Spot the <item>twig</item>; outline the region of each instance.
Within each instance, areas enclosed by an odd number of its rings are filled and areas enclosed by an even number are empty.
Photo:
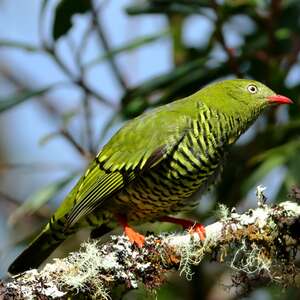
[[[300,220],[300,205],[290,200],[274,206],[264,204],[263,188],[258,191],[259,207],[242,214],[231,211],[222,206],[219,210],[219,220],[206,227],[206,237],[204,241],[200,241],[197,234],[161,234],[157,236],[147,236],[144,248],[132,245],[126,236],[111,236],[112,241],[103,244],[96,240],[85,243],[78,252],[72,253],[64,259],[57,259],[52,263],[47,265],[40,271],[34,269],[18,275],[11,278],[9,282],[3,282],[1,287],[3,298],[14,297],[14,299],[65,299],[69,296],[81,293],[88,297],[94,297],[98,299],[109,299],[111,289],[117,285],[123,284],[129,288],[138,288],[138,283],[142,282],[147,289],[155,289],[164,283],[165,275],[169,270],[174,269],[190,278],[192,275],[190,266],[199,264],[204,257],[209,257],[213,260],[227,264],[234,272],[234,283],[240,287],[246,286],[255,278],[272,281],[284,287],[297,285],[295,279],[300,273],[295,264],[297,254],[300,248],[299,224]]]
[[[13,171],[16,170],[26,172],[48,172],[52,171],[56,172],[58,171],[65,170],[74,171],[74,167],[70,164],[66,163],[58,163],[58,164],[42,162],[43,161],[39,162],[29,162],[23,163],[25,162],[14,163],[6,162],[0,163],[0,173],[3,172]]]
[[[186,48],[183,42],[183,27],[185,19],[185,16],[179,14],[173,13],[168,15],[168,18],[171,35],[172,39],[173,49],[173,61],[175,66],[178,66],[186,62],[187,58]]]
[[[15,207],[20,207],[22,203],[22,201],[17,199],[14,197],[2,191],[0,191],[0,201],[4,200],[13,205],[15,210]],[[31,216],[36,217],[44,221],[44,220],[49,218],[50,216],[49,210],[46,208],[41,208],[31,214]],[[11,226],[13,224],[9,222],[8,222]]]
[[[229,65],[233,73],[238,77],[243,77],[242,74],[239,69],[238,63],[235,56],[234,51],[234,50],[227,46],[222,32],[223,22],[220,18],[219,16],[218,9],[219,5],[218,4],[215,0],[212,0],[212,8],[213,8],[217,18],[215,22],[215,35],[217,39],[223,48],[226,53],[228,57],[228,59]]]
[[[74,138],[66,129],[62,128],[60,131],[60,134],[65,137],[67,141],[71,143],[78,152],[87,159],[89,160],[93,158],[94,156],[94,155],[85,149],[79,144],[78,144]]]
[[[88,95],[85,95],[84,99],[83,100],[84,120],[85,126],[85,134],[88,148],[90,153],[91,153],[94,157],[96,153],[95,153],[93,145],[93,135],[91,123],[91,111],[90,100]]]
[[[1,198],[7,201],[15,206],[17,206],[17,207],[21,205],[22,202],[11,196],[0,190],[0,198]]]
[[[94,30],[93,24],[91,20],[82,36],[80,47],[77,48],[75,52],[75,58],[79,66],[82,77],[84,77],[85,70],[85,66],[82,61],[82,57],[87,47],[90,36]]]
[[[64,73],[71,81],[74,84],[79,86],[83,91],[88,93],[96,99],[101,102],[110,107],[115,108],[115,105],[109,100],[97,91],[88,86],[86,82],[83,80],[82,76],[79,76],[79,78],[76,78],[76,77],[61,58],[60,58],[55,47],[48,47],[44,49],[48,55],[50,55],[53,60],[60,68]]]
[[[284,65],[286,73],[288,73],[293,65],[298,61],[299,54],[300,50],[300,38],[297,34],[293,34],[291,39],[292,41],[292,45],[291,50],[288,54]]]
[[[34,80],[28,76],[24,76],[22,77],[26,78],[26,83],[23,78],[21,80],[16,74],[22,73],[19,70],[15,72],[14,72],[4,64],[0,64],[0,72],[3,77],[7,80],[14,85],[17,90],[33,90],[37,88],[31,84]],[[50,116],[56,118],[61,118],[61,114],[58,108],[54,107],[56,106],[51,103],[57,101],[52,101],[53,99],[47,94],[48,95],[44,95],[46,94],[39,96],[39,101],[37,101],[41,106],[49,115]],[[66,84],[64,83],[57,82],[56,85],[57,86],[61,84]]]
[[[94,23],[95,23],[95,29],[106,53],[110,53],[111,52],[111,48],[104,32],[101,21],[98,15],[99,10],[91,0],[92,5],[92,9],[91,11]],[[126,81],[121,72],[114,59],[114,57],[108,57],[108,61],[111,68],[118,82],[122,88],[126,91],[128,88]]]
[[[270,54],[275,48],[276,50],[276,39],[275,34],[276,28],[278,25],[278,20],[280,16],[281,12],[281,0],[272,0],[270,4],[270,9],[269,14],[265,20],[265,25],[267,29],[268,36],[269,42],[268,46]]]
[[[86,139],[86,143],[90,153],[93,153],[93,146],[91,120],[91,109],[90,107],[91,103],[90,98],[89,100],[90,95],[88,91],[84,91],[82,99],[83,114],[84,126],[84,131]],[[80,76],[80,80],[83,80],[85,74],[85,70],[82,63],[82,55],[86,47],[90,33],[92,32],[93,28],[92,26],[88,26],[87,30],[84,32],[80,46],[76,49],[75,44],[71,38],[68,39],[69,45],[70,50],[74,53],[74,60],[77,64],[79,69]]]

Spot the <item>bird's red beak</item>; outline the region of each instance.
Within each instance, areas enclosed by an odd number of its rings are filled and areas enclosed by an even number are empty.
[[[271,95],[273,96],[268,96],[267,98],[269,103],[282,104],[292,104],[293,102],[292,100],[287,97],[280,95]]]

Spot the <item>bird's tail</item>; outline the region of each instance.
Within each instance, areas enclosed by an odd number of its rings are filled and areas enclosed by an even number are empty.
[[[8,268],[8,272],[13,275],[18,274],[30,269],[37,268],[66,238],[74,233],[77,229],[76,227],[70,228],[67,231],[64,226],[59,225],[64,222],[55,222],[50,225],[49,222],[44,229],[31,243],[13,262]],[[99,224],[99,226],[93,230],[91,234],[91,238],[97,238],[111,231],[113,229],[105,224]]]
[[[58,238],[55,234],[50,228],[48,224],[45,228],[31,243],[13,262],[9,267],[8,272],[13,275],[20,273],[33,268],[37,268],[61,243],[66,239],[67,235],[63,235]]]

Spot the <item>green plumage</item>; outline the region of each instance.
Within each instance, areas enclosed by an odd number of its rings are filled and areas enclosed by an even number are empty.
[[[121,215],[127,218],[129,222],[138,223],[155,220],[162,216],[178,212],[193,205],[189,197],[198,191],[205,192],[206,188],[216,180],[221,171],[226,150],[255,120],[268,104],[267,97],[275,94],[270,89],[258,82],[250,80],[226,80],[208,86],[191,96],[160,107],[144,114],[130,121],[116,133],[100,152],[79,181],[55,213],[42,232],[20,256],[10,265],[9,272],[16,273],[37,266],[68,236],[83,226],[109,228],[113,227],[116,215]]]

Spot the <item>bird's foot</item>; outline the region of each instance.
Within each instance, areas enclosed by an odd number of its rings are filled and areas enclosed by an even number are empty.
[[[201,241],[205,239],[205,228],[202,224],[189,220],[177,218],[166,216],[163,217],[162,216],[159,220],[163,222],[167,222],[176,224],[180,225],[190,233],[197,233]]]
[[[136,244],[139,248],[142,248],[144,246],[145,242],[145,237],[141,234],[136,231],[132,228],[128,226],[126,227],[124,227],[124,232],[126,236],[127,236],[132,244]]]
[[[134,230],[133,228],[128,225],[126,218],[125,218],[122,216],[117,216],[117,218],[118,222],[122,225],[124,234],[126,235],[132,244],[136,244],[139,248],[142,248],[143,247],[145,243],[145,239],[144,235],[141,234]]]
[[[203,225],[199,223],[195,223],[194,221],[193,225],[188,228],[188,232],[192,234],[193,233],[197,233],[201,241],[205,240],[205,229],[204,225]]]

